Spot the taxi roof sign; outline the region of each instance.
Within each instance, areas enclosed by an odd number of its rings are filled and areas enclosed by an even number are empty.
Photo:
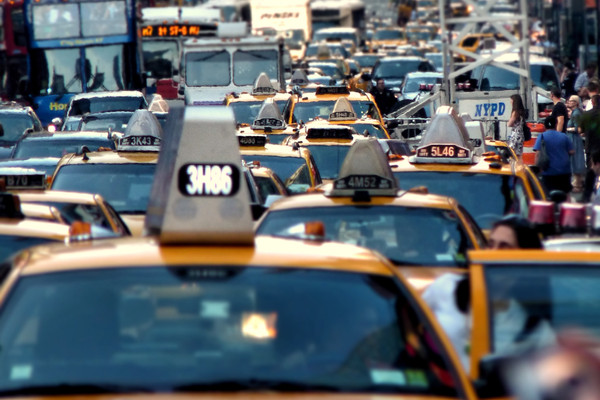
[[[161,243],[170,244],[226,244],[247,245],[253,243],[253,223],[250,204],[250,196],[242,169],[242,163],[236,136],[235,119],[230,107],[188,107],[178,106],[171,109],[167,125],[168,135],[162,143],[145,222],[145,231],[149,234],[157,234]]]
[[[335,95],[344,94],[350,94],[350,92],[347,86],[318,86],[316,89],[315,94],[318,95],[326,95],[331,94]]]
[[[4,181],[4,190],[10,190],[35,189],[45,190],[46,186],[46,174],[37,170],[30,168],[11,167],[7,168],[0,168],[0,181]]]
[[[264,100],[264,101],[258,114],[251,127],[254,130],[284,130],[286,127],[285,121],[281,112],[277,104],[273,100],[272,98],[268,98]]]
[[[266,95],[275,94],[277,91],[273,86],[267,74],[263,72],[259,74],[256,80],[252,91],[252,95]]]
[[[306,136],[307,139],[332,139],[353,140],[353,135],[357,134],[355,130],[351,126],[335,125],[324,126],[312,127],[308,128]]]
[[[263,134],[239,134],[237,135],[239,146],[242,147],[265,147],[267,142],[267,136]]]
[[[160,151],[161,138],[163,133],[162,128],[155,115],[150,110],[136,110],[133,114],[128,122],[124,136],[118,140],[117,147],[117,151]]]
[[[473,157],[473,145],[469,139],[469,135],[462,120],[451,106],[440,106],[424,134],[420,144],[416,150],[416,155],[409,160],[414,163],[446,163],[469,164],[474,162]]]
[[[306,74],[304,70],[300,69],[296,69],[293,73],[291,77],[291,84],[294,85],[304,86],[309,84],[310,83]]]
[[[329,116],[329,121],[342,121],[355,120],[357,119],[357,115],[354,110],[349,100],[345,97],[340,97],[342,98],[337,99],[332,112]]]
[[[396,196],[398,188],[387,157],[377,139],[373,138],[357,141],[353,144],[345,158],[340,169],[339,178],[334,181],[333,188],[328,194],[328,196],[355,196],[357,191],[366,191],[369,195],[384,196]]]

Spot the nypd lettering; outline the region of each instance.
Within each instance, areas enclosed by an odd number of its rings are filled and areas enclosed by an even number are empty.
[[[239,168],[232,164],[186,164],[180,168],[178,176],[178,186],[181,193],[185,196],[227,197],[233,196],[238,192],[240,185],[240,173]]]
[[[475,118],[480,117],[499,117],[505,114],[506,108],[506,104],[503,102],[496,103],[484,103],[475,105]]]

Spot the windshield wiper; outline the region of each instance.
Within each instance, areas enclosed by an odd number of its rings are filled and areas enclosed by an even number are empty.
[[[338,392],[342,389],[336,386],[315,383],[315,384],[293,381],[262,379],[253,379],[229,380],[201,383],[194,383],[175,386],[171,389],[176,392],[183,392],[190,391],[194,392],[201,391],[223,391],[227,392],[246,391],[266,391],[297,392]]]
[[[0,390],[0,397],[7,397],[27,395],[52,395],[75,394],[93,394],[116,393],[128,393],[151,392],[155,390],[145,387],[111,384],[93,384],[89,383],[81,384],[76,384],[62,383],[60,384],[46,385],[26,386],[5,390]]]

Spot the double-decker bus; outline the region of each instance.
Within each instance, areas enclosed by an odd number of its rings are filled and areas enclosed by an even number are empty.
[[[0,6],[0,22],[2,25],[0,28],[0,98],[3,100],[22,100],[27,73],[27,43],[24,18],[23,4],[23,0],[3,1]]]
[[[27,33],[28,73],[25,91],[41,121],[47,126],[55,117],[62,117],[71,97],[75,94],[84,92],[138,89],[142,88],[142,71],[141,53],[138,43],[135,0],[24,0],[23,7],[25,15],[25,26]]]
[[[222,11],[215,9],[188,6],[184,7],[168,6],[170,7],[151,7],[142,9],[142,17],[141,28],[144,68],[147,76],[146,83],[147,94],[156,93],[161,94],[164,99],[178,99],[177,86],[172,77],[179,74],[181,54],[184,40],[191,38],[215,36]]]

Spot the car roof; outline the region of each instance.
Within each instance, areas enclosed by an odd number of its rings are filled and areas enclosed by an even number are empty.
[[[74,101],[82,99],[102,98],[119,97],[134,97],[145,98],[144,94],[140,91],[128,90],[123,90],[119,91],[95,92],[80,93],[73,96],[71,101]]]
[[[60,167],[66,165],[112,164],[156,164],[158,157],[158,152],[120,151],[106,150],[108,151],[87,152],[85,157],[73,153],[63,156],[57,167],[57,172]]]
[[[387,261],[369,250],[355,246],[334,242],[304,241],[257,236],[255,240],[255,246],[237,246],[233,252],[231,246],[166,245],[156,246],[156,238],[123,238],[116,240],[108,239],[100,241],[81,242],[67,248],[63,245],[55,246],[38,246],[28,250],[28,263],[15,267],[21,269],[21,274],[28,275],[75,270],[86,270],[110,268],[131,268],[153,266],[166,267],[164,266],[191,265],[276,267],[333,270],[384,275],[390,276],[394,275],[393,268]]]
[[[457,207],[457,202],[451,197],[433,194],[422,194],[399,191],[398,197],[380,196],[373,195],[368,203],[371,206],[396,206],[418,208],[432,208],[450,210]],[[321,193],[311,193],[309,194],[300,194],[280,199],[271,205],[270,212],[281,210],[304,208],[325,207],[354,206],[364,206],[365,202],[356,202],[351,200],[352,196],[348,196],[330,197]]]
[[[76,139],[74,140],[83,139],[102,139],[111,140],[106,132],[90,131],[57,131],[53,132],[44,131],[40,132],[30,132],[24,135],[20,140],[67,140]]]

